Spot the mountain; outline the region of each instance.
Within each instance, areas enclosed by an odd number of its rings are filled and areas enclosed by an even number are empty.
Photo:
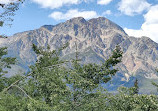
[[[37,59],[36,55],[31,48],[33,43],[38,46],[42,46],[46,47],[49,43],[51,50],[57,49],[64,45],[65,43],[69,42],[69,46],[60,53],[61,59],[70,59],[75,57],[75,43],[77,43],[77,47],[79,52],[79,56],[83,63],[100,63],[106,59],[110,56],[112,51],[116,45],[120,45],[124,53],[122,62],[117,66],[119,70],[118,74],[113,78],[112,82],[104,86],[111,90],[115,90],[119,86],[126,86],[131,87],[136,78],[140,79],[139,80],[140,92],[142,93],[146,92],[147,93],[154,91],[150,81],[158,81],[158,76],[155,70],[158,66],[158,44],[150,39],[151,38],[145,37],[137,38],[128,36],[124,30],[119,26],[111,21],[103,17],[96,18],[87,20],[81,17],[77,17],[66,21],[66,22],[55,25],[44,25],[38,29],[19,33],[13,35],[13,36],[6,38],[0,38],[0,46],[8,46],[8,56],[17,57],[18,63],[17,65],[13,67],[8,76],[13,75],[13,69],[17,73],[28,70],[30,65],[34,64]]]

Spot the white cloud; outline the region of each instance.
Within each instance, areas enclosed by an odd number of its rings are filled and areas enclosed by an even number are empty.
[[[44,8],[51,8],[52,9],[62,7],[64,5],[68,5],[77,4],[81,2],[81,0],[31,0],[34,2],[40,5]]]
[[[142,36],[146,36],[150,37],[150,38],[158,43],[158,15],[157,17],[158,13],[158,5],[154,5],[156,6],[152,6],[149,10],[144,16],[145,21],[142,25],[140,30],[136,30],[130,29],[125,28],[125,31],[131,36],[141,37]]]
[[[42,6],[42,8],[48,8],[52,9],[59,8],[65,5],[69,5],[78,4],[83,2],[90,3],[88,2],[92,2],[95,0],[30,0],[33,1],[35,3],[36,3]]]
[[[111,15],[112,14],[111,10],[107,10],[101,14],[103,15],[101,16]]]
[[[82,0],[87,3],[95,1],[93,0]]]
[[[125,32],[130,36],[138,37],[145,36],[144,32],[141,30],[136,30],[132,29],[124,28]],[[144,35],[143,36],[143,34],[144,34]]]
[[[98,17],[97,13],[94,11],[78,11],[78,9],[72,9],[74,10],[69,10],[65,13],[59,12],[54,12],[48,16],[56,20],[65,20],[75,17],[84,17],[86,19],[95,18],[93,17]]]
[[[150,8],[151,4],[150,4],[145,0],[121,0],[118,5],[119,5],[118,11],[119,10],[123,13],[127,15],[132,16],[136,14],[141,14],[144,10],[148,10]]]
[[[102,5],[106,5],[110,3],[112,0],[98,0],[97,3],[98,4]]]

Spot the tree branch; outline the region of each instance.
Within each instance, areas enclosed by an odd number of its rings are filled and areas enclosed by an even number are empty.
[[[4,93],[10,89],[11,87],[17,84],[24,79],[31,75],[33,73],[29,73],[28,75],[24,77],[20,80],[18,80],[13,83],[8,87],[3,90],[2,93]]]
[[[22,91],[29,99],[33,99],[25,92],[27,91],[25,91],[20,87],[17,85],[12,85],[12,87],[16,87]]]

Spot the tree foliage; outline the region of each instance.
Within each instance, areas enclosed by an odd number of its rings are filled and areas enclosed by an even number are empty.
[[[8,23],[14,20],[10,17],[15,15],[15,13],[14,12],[19,9],[19,4],[24,2],[24,0],[9,0],[11,1],[6,4],[4,4],[0,3],[1,12],[0,15],[0,27],[2,27],[3,26],[5,22],[9,22],[6,24],[10,25],[12,25]]]
[[[152,95],[138,94],[134,94],[133,96],[133,90],[130,88],[122,87],[119,89],[119,93],[115,95],[112,95],[108,96],[108,99],[107,103],[110,111],[157,111],[158,109],[158,99],[157,95]]]
[[[15,15],[15,10],[16,12],[19,8],[19,5],[25,1],[26,0],[7,0],[8,3],[4,4],[2,3],[4,2],[0,3],[0,28],[4,26],[4,25],[11,26],[13,19],[12,17]],[[6,36],[1,33],[0,34],[0,38],[7,38],[7,36]]]
[[[33,44],[33,50],[37,53],[38,59],[34,65],[30,67],[31,71],[26,75],[20,76],[21,75],[14,76],[10,78],[0,79],[4,84],[0,86],[1,90],[0,95],[0,109],[3,111],[64,111],[158,111],[158,97],[155,95],[150,95],[138,94],[138,81],[136,80],[133,88],[120,87],[118,90],[119,93],[115,94],[110,93],[104,89],[101,84],[106,83],[111,80],[118,70],[114,67],[121,62],[122,52],[119,46],[116,47],[111,56],[100,65],[96,64],[85,64],[81,65],[77,55],[76,58],[69,61],[63,60],[59,58],[60,51],[64,49],[68,44],[62,47],[58,50],[51,51],[49,46],[46,48],[38,47]],[[71,67],[66,67],[67,62],[71,64]],[[7,52],[2,51],[4,56]],[[12,64],[11,62],[7,65]]]
[[[6,47],[2,47],[1,49],[0,47],[0,91],[2,91],[5,87],[10,85],[8,79],[4,76],[7,72],[7,71],[3,69],[6,68],[4,69],[8,68],[11,68],[10,64],[11,65],[12,65],[16,63],[16,58],[6,57],[5,56],[7,53],[7,48]],[[11,79],[10,83],[12,81]]]

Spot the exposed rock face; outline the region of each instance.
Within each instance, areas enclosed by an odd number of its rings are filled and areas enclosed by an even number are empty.
[[[120,76],[116,75],[115,79],[118,77],[120,81],[124,81],[126,82],[130,81],[130,77],[139,75],[142,77],[150,79],[158,79],[158,77],[155,70],[158,66],[158,44],[153,41],[147,37],[136,38],[134,37],[129,37],[120,26],[103,17],[92,19],[87,21],[81,17],[77,17],[79,18],[74,18],[67,21],[54,26],[50,25],[45,25],[38,29],[30,31],[20,33],[16,34],[11,37],[4,39],[0,38],[0,46],[8,46],[9,55],[12,56],[17,57],[19,62],[19,66],[26,70],[28,66],[35,63],[36,59],[36,55],[31,48],[33,43],[39,46],[46,46],[49,44],[52,50],[56,49],[60,47],[68,41],[70,45],[61,53],[61,59],[66,59],[73,58],[75,54],[75,42],[77,43],[78,49],[80,53],[80,58],[82,59],[82,63],[87,63],[91,62],[100,63],[100,61],[103,61],[109,57],[112,51],[116,45],[120,45],[124,53],[122,63],[118,64],[119,72]]]

